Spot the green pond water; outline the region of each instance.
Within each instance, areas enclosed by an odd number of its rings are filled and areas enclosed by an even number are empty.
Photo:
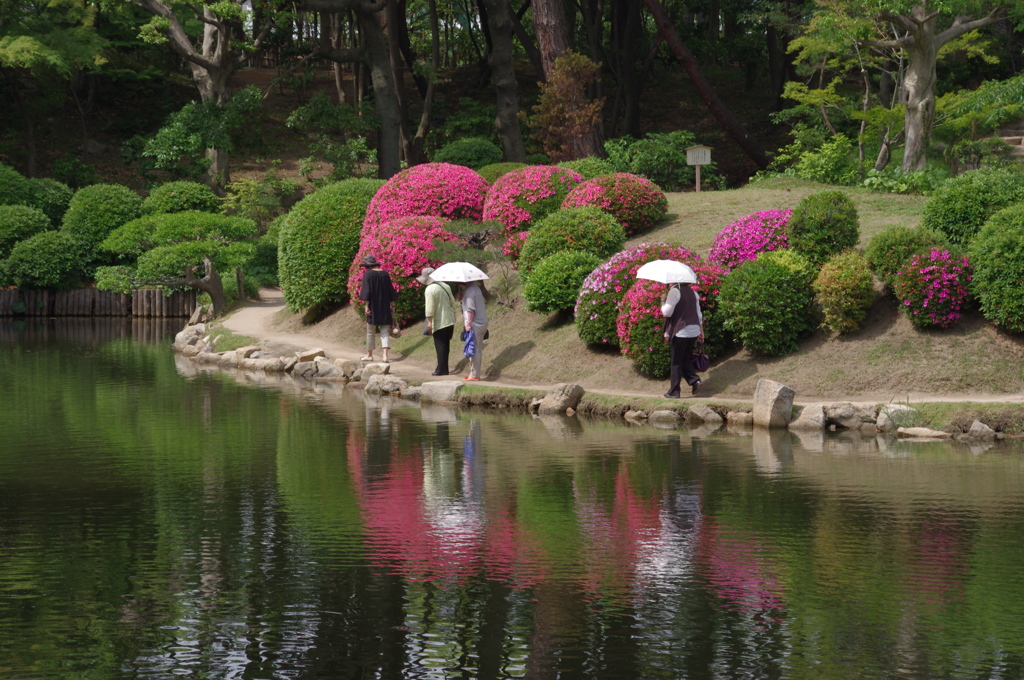
[[[859,436],[813,437],[624,427],[618,424],[451,410],[367,397],[339,386],[301,389],[289,380],[258,383],[241,374],[201,373],[173,355],[163,337],[168,328],[128,322],[0,323],[0,678],[1020,678],[1024,673],[1024,453],[1018,445],[912,444]]]

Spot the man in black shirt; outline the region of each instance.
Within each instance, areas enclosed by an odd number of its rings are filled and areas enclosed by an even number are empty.
[[[366,362],[373,361],[373,352],[375,345],[375,331],[380,333],[384,364],[389,362],[390,341],[393,326],[397,334],[398,327],[395,318],[394,306],[397,295],[388,273],[382,270],[374,255],[366,255],[360,265],[365,269],[359,299],[365,303],[367,327],[367,354],[360,359]]]

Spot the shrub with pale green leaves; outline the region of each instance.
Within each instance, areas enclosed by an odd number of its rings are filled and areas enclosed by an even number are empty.
[[[65,216],[62,231],[77,239],[83,246],[87,253],[92,252],[111,232],[141,215],[142,198],[128,187],[112,184],[96,184],[79,189],[72,198]]]
[[[999,210],[1024,201],[1024,171],[1017,168],[1004,168],[992,169],[985,168],[962,174],[949,180],[937,190],[925,205],[920,226],[944,233],[954,245],[966,246],[990,217]]]
[[[0,205],[30,205],[33,193],[30,181],[13,168],[0,162]]]
[[[615,218],[596,207],[586,207],[557,210],[543,218],[532,228],[523,246],[517,263],[522,277],[528,281],[534,268],[543,258],[562,250],[573,250],[589,252],[597,256],[601,261],[618,252],[622,247],[626,239],[625,231]]]
[[[585,181],[615,172],[614,166],[607,160],[593,156],[566,161],[557,164],[561,167],[565,167],[573,170],[580,174]]]
[[[500,177],[508,173],[526,166],[528,164],[515,162],[502,162],[487,165],[476,170],[489,184],[493,184]]]
[[[201,183],[190,181],[175,181],[163,184],[153,189],[148,197],[143,201],[141,209],[142,214],[153,214],[182,212],[192,210],[213,213],[220,211],[221,200],[211,188]]]
[[[80,244],[74,237],[64,232],[52,230],[39,233],[15,245],[5,263],[4,274],[8,282],[20,288],[33,289],[65,290],[76,287],[79,283],[82,269],[81,264],[82,260]]]
[[[529,310],[548,313],[566,310],[574,307],[583,281],[603,260],[595,254],[583,251],[562,250],[554,253],[542,259],[536,266],[523,288],[523,292]]]
[[[913,255],[922,254],[935,247],[947,249],[950,245],[948,239],[940,233],[929,229],[896,225],[888,228],[874,236],[868,246],[866,253],[867,260],[873,272],[891,289],[895,282],[896,275],[899,271]]]
[[[28,179],[32,193],[30,205],[39,209],[48,217],[54,228],[60,227],[74,193],[70,187],[63,183],[54,179],[46,178]]]
[[[808,196],[799,203],[792,213],[787,228],[788,246],[802,255],[815,266],[821,266],[830,256],[857,245],[859,238],[859,219],[855,205],[848,195],[840,191],[826,191]]]
[[[52,228],[50,221],[45,214],[36,208],[20,205],[1,205],[0,210],[0,260],[7,257],[18,242]]]
[[[491,140],[481,137],[472,137],[448,143],[433,155],[432,161],[465,166],[477,170],[486,166],[502,162],[503,153],[500,148]]]
[[[969,250],[969,258],[974,267],[972,291],[977,298],[984,317],[1003,328],[1016,333],[1024,332],[1024,296],[1021,291],[1024,280],[1024,205],[1016,205],[999,211],[992,216],[973,240]]]
[[[813,285],[817,301],[823,314],[822,326],[836,333],[847,333],[857,330],[861,325],[874,299],[873,278],[866,259],[855,250],[849,249],[830,258],[822,267]]]

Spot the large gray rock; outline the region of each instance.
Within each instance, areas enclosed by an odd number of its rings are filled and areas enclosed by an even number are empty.
[[[655,410],[648,416],[648,422],[652,425],[658,427],[677,427],[681,418],[678,412],[673,410]]]
[[[457,401],[457,395],[464,383],[449,380],[447,381],[436,381],[426,382],[421,385],[421,389],[420,398],[422,403],[445,403]]]
[[[374,375],[386,375],[390,373],[390,364],[380,363],[369,363],[362,367],[361,381],[366,382]]]
[[[233,351],[227,351],[217,355],[220,357],[217,361],[218,364],[224,366],[236,366],[238,362],[237,354]]]
[[[904,428],[902,427],[897,429],[897,435],[901,437],[910,438],[948,439],[953,436],[949,433],[922,427],[916,427]]]
[[[873,428],[877,420],[877,416],[873,407],[858,406],[851,403],[836,403],[825,407],[825,413],[828,423],[845,429],[858,430],[867,424]]]
[[[777,428],[783,428],[787,427],[792,417],[793,400],[795,395],[794,390],[780,383],[762,378],[756,385],[753,402],[753,424],[758,427]]]
[[[241,359],[247,359],[251,358],[253,354],[260,351],[262,349],[257,345],[250,345],[235,350],[237,356]]]
[[[294,368],[294,366],[298,363],[296,357],[288,357],[284,359],[284,363],[283,368],[284,372],[291,372]]]
[[[554,386],[542,399],[537,412],[542,415],[564,414],[568,408],[576,408],[585,391],[579,384],[563,383]]]
[[[411,386],[413,387],[408,387],[402,390],[399,396],[404,399],[418,401],[421,395],[421,387],[417,386]]]
[[[627,422],[636,423],[641,423],[647,421],[648,415],[644,410],[629,410],[624,413],[623,417]]]
[[[974,420],[970,428],[967,433],[968,436],[978,439],[986,439],[995,438],[996,433],[993,429],[977,420]]]
[[[334,363],[335,367],[340,369],[345,377],[350,378],[360,368],[360,364],[354,361],[342,359],[336,359]]]
[[[876,429],[881,431],[886,432],[896,429],[900,424],[908,422],[917,411],[911,407],[903,404],[885,404],[880,409],[875,423]]]
[[[749,412],[731,411],[726,414],[726,420],[728,425],[736,427],[750,427],[753,423],[753,414]]]
[[[307,362],[313,362],[317,356],[326,356],[326,352],[321,348],[314,348],[303,351],[295,352],[298,363]]]
[[[304,361],[295,364],[291,372],[294,377],[298,377],[311,378],[316,376],[318,372],[318,365],[313,361]]]
[[[365,392],[372,395],[384,395],[397,394],[408,387],[407,383],[399,377],[383,374],[376,374],[368,379],[365,389]]]
[[[811,404],[804,407],[796,419],[790,422],[788,426],[790,430],[826,430],[827,422],[825,410],[822,404]]]
[[[204,332],[200,330],[195,326],[186,326],[183,330],[177,333],[172,346],[179,351],[184,351],[186,347],[195,346],[202,339]]]
[[[692,420],[710,424],[715,424],[722,425],[724,421],[721,415],[705,404],[693,404],[687,410],[687,420]]]

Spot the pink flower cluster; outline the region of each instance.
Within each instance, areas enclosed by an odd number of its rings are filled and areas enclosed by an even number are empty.
[[[443,218],[447,221],[459,219],[480,220],[489,184],[479,174],[467,167],[445,163],[427,163],[408,168],[389,179],[378,191],[369,204],[363,229],[364,238],[372,233],[380,226],[401,218],[411,216],[430,216]]]
[[[502,253],[510,258],[513,262],[517,261],[524,245],[529,236],[530,231],[522,231],[510,234],[502,247]]]
[[[556,166],[528,166],[511,171],[498,178],[487,192],[483,207],[483,221],[495,220],[504,223],[507,235],[528,229],[530,225],[549,213],[559,209],[568,192],[582,181],[582,176],[570,169]]]
[[[383,269],[388,272],[398,296],[396,311],[402,326],[417,318],[422,318],[423,308],[420,294],[421,284],[415,280],[425,266],[439,267],[442,262],[428,258],[427,253],[434,249],[434,240],[455,241],[459,238],[444,228],[446,221],[438,217],[422,216],[411,216],[394,220],[378,227],[372,235],[364,237],[350,269],[347,288],[351,299],[357,302],[361,289],[364,269],[360,266],[365,255],[374,255]],[[356,303],[356,309],[362,312],[363,306]]]
[[[913,256],[896,275],[894,290],[908,317],[915,325],[926,327],[948,328],[956,324],[961,317],[961,311],[969,296],[967,285],[972,280],[972,267],[966,257],[957,257],[945,249],[933,248],[927,253]]]
[[[754,213],[728,225],[716,237],[708,255],[708,260],[731,270],[744,262],[756,259],[758,254],[788,247],[786,228],[793,211],[789,209],[771,210]]]
[[[564,208],[594,206],[612,215],[625,229],[628,237],[651,228],[667,212],[667,199],[657,185],[645,178],[630,173],[613,173],[586,181],[571,190],[561,206]]]

